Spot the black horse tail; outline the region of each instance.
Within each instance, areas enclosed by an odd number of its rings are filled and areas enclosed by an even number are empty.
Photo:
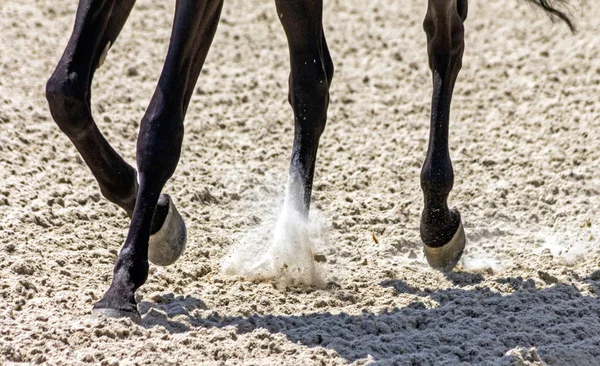
[[[532,4],[540,8],[545,11],[552,20],[559,19],[565,22],[571,31],[574,33],[576,32],[576,28],[573,22],[569,16],[564,12],[556,8],[556,4],[565,5],[570,2],[567,0],[526,0],[527,2]]]

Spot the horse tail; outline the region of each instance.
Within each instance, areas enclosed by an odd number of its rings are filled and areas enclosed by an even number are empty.
[[[573,21],[571,19],[564,11],[557,9],[556,5],[560,4],[563,5],[567,4],[570,0],[526,0],[527,2],[532,4],[542,9],[552,20],[559,19],[566,23],[570,30],[574,33],[576,32],[576,28]]]

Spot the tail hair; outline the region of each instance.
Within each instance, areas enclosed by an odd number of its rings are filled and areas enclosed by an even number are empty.
[[[527,2],[532,4],[540,8],[546,12],[546,13],[552,20],[559,19],[566,23],[570,30],[574,33],[576,32],[576,28],[574,23],[569,16],[563,11],[557,9],[556,5],[565,5],[569,3],[569,0],[526,0]]]

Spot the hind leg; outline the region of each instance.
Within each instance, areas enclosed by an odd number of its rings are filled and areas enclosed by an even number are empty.
[[[304,215],[308,215],[312,191],[312,186],[319,139],[325,127],[329,100],[329,88],[333,75],[333,66],[322,27],[322,0],[276,0],[277,10],[288,41],[290,57],[289,96],[289,102],[293,110],[295,129],[289,174],[288,189],[286,196],[292,208]]]
[[[432,72],[433,88],[429,145],[425,161],[421,173],[421,185],[424,195],[424,208],[421,218],[420,230],[427,260],[432,267],[444,271],[450,270],[456,265],[462,254],[466,241],[459,212],[448,207],[447,202],[448,196],[453,186],[454,174],[449,153],[449,121],[451,100],[454,85],[461,66],[464,47],[464,32],[463,23],[467,15],[467,0],[429,0],[428,9],[423,25],[427,36],[429,63]]]
[[[112,316],[124,316],[139,320],[139,316],[134,296],[135,292],[146,280],[148,273],[149,244],[152,218],[162,189],[174,172],[180,156],[183,133],[183,122],[193,90],[215,33],[222,6],[222,0],[178,0],[168,54],[155,92],[141,123],[137,147],[137,162],[139,173],[139,189],[127,238],[116,261],[111,285],[104,296],[94,307],[94,313]]]

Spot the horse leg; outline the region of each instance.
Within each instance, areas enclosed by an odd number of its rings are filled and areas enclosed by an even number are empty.
[[[119,34],[136,0],[81,0],[79,4],[74,28],[67,46],[54,72],[47,83],[46,94],[51,114],[59,127],[71,140],[96,178],[102,193],[107,199],[121,207],[131,216],[134,208],[136,191],[136,172],[109,144],[96,126],[91,113],[91,85],[94,72],[101,64],[108,50]]]
[[[329,98],[329,88],[333,75],[333,65],[325,39],[322,24],[322,0],[302,0],[298,1],[282,0],[276,0],[276,6],[280,19],[288,40],[290,59],[289,92],[288,99],[294,114],[295,128],[288,183],[287,202],[295,210],[306,217],[309,211],[312,189],[312,185],[319,139],[325,128]]]
[[[139,321],[139,315],[134,297],[135,291],[146,281],[148,273],[148,256],[151,222],[162,189],[174,172],[180,156],[183,133],[183,121],[195,85],[215,33],[223,2],[222,0],[177,0],[175,16],[167,57],[156,89],[141,123],[137,146],[137,160],[139,183],[139,188],[131,222],[126,240],[116,261],[111,285],[104,296],[94,307],[94,313],[115,317],[128,317]]]
[[[448,196],[453,186],[454,175],[449,153],[448,142],[450,107],[453,88],[461,66],[464,47],[464,30],[463,23],[467,15],[467,0],[428,0],[428,9],[423,25],[427,38],[429,63],[433,79],[433,90],[431,116],[429,144],[426,158],[421,171],[421,185],[424,195],[424,208],[421,219],[420,231],[426,257],[431,267],[448,272],[456,265],[462,254],[466,241],[459,212],[454,209],[449,209],[447,203]]]

